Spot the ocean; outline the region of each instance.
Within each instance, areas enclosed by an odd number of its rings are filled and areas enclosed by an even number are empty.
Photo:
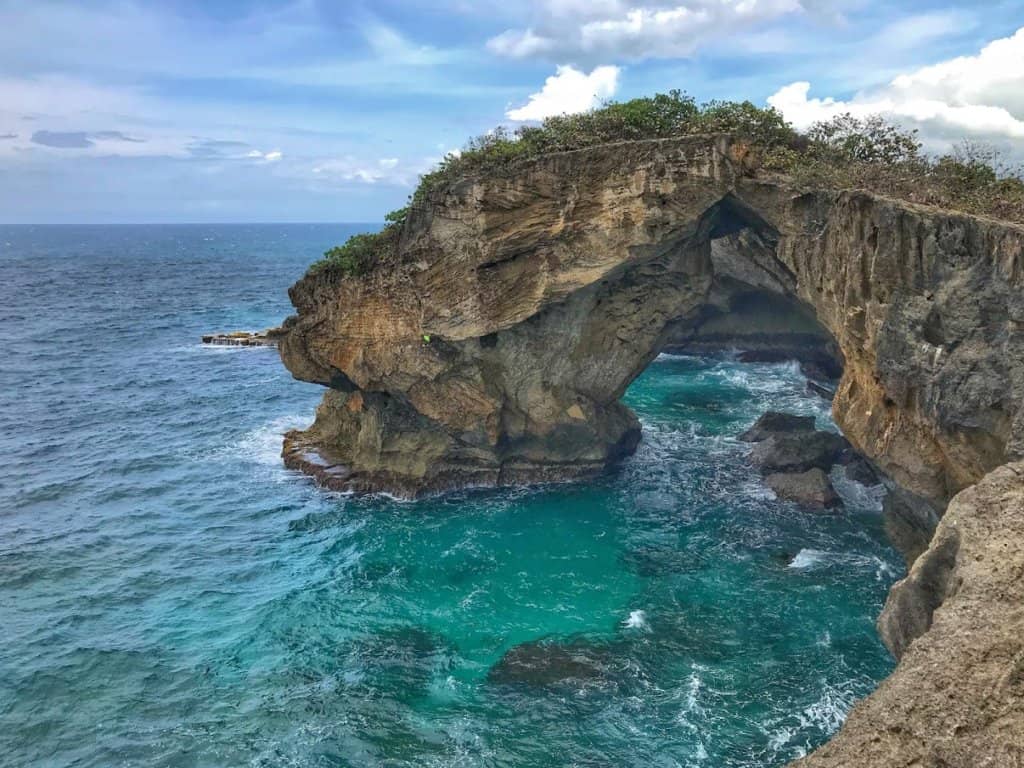
[[[593,483],[456,493],[416,502],[326,493],[280,464],[282,432],[311,422],[321,389],[292,379],[272,349],[203,346],[201,333],[276,326],[290,311],[286,289],[323,250],[368,227],[353,225],[184,225],[178,226],[0,227],[0,338],[5,354],[0,376],[0,761],[6,766],[705,766],[711,768],[779,766],[821,744],[893,667],[873,624],[902,562],[883,535],[878,493],[839,479],[847,510],[818,514],[774,499],[745,458],[750,447],[734,438],[768,408],[813,415],[821,427],[835,429],[824,401],[807,395],[796,365],[661,356],[633,383],[624,397],[645,426],[641,448],[620,469]],[[540,660],[548,675],[523,675],[516,658]]]

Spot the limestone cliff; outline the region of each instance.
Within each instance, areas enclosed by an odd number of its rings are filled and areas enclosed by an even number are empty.
[[[289,436],[286,458],[333,487],[386,490],[406,495],[470,484],[488,485],[576,477],[599,471],[632,450],[639,436],[637,420],[618,400],[623,390],[665,344],[706,319],[708,308],[727,309],[736,293],[758,291],[800,300],[834,338],[846,363],[835,404],[835,418],[857,448],[875,460],[932,522],[953,494],[1024,451],[1024,228],[895,202],[861,192],[805,191],[755,171],[746,146],[702,137],[611,145],[541,158],[483,178],[468,178],[434,194],[428,205],[412,211],[404,226],[397,254],[360,279],[323,273],[308,275],[290,290],[298,315],[288,320],[280,354],[295,377],[329,386],[312,428]]]
[[[1021,509],[1024,504],[1024,455],[1024,227],[884,199],[862,191],[806,190],[758,170],[755,150],[726,138],[693,138],[610,145],[544,157],[443,188],[407,216],[396,252],[359,279],[325,272],[307,275],[290,290],[297,314],[286,322],[279,352],[294,376],[328,387],[313,426],[286,438],[285,461],[333,488],[388,491],[409,496],[453,487],[567,479],[598,472],[633,451],[641,435],[637,418],[618,401],[628,384],[666,344],[711,336],[745,296],[796,304],[820,326],[812,334],[845,364],[833,406],[835,419],[854,446],[882,469],[894,485],[893,517],[917,559],[907,580],[895,587],[880,623],[884,639],[902,662],[887,683],[856,708],[838,737],[808,760],[808,766],[1024,766],[1021,749],[1022,613]],[[933,541],[927,542],[948,501],[960,492]]]

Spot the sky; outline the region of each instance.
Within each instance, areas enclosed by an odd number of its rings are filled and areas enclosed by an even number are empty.
[[[552,115],[677,88],[699,99],[745,99],[778,107],[798,128],[841,112],[881,113],[919,131],[927,150],[940,153],[964,137],[987,142],[1024,161],[1024,0],[949,2],[927,0],[354,0],[0,0],[0,223],[283,222],[375,222],[405,202],[419,175],[474,136],[500,125],[515,127]]]

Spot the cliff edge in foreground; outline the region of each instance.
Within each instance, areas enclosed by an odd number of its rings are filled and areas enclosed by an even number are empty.
[[[981,482],[956,496],[936,530],[930,549],[916,561],[908,577],[893,588],[881,624],[900,634],[909,628],[899,624],[910,621],[912,631],[928,631],[908,644],[897,668],[872,695],[856,705],[839,733],[810,757],[796,764],[801,768],[843,768],[857,766],[943,768],[1019,768],[1024,765],[1024,463],[1011,463],[992,472]]]

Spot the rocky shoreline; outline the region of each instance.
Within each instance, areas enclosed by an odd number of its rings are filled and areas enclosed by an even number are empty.
[[[908,578],[894,588],[880,622],[883,638],[901,661],[895,673],[853,712],[838,736],[804,763],[813,766],[1024,766],[1022,708],[1023,663],[1021,526],[1024,446],[1024,227],[915,205],[855,190],[808,189],[758,170],[753,148],[725,136],[620,143],[542,157],[493,175],[459,180],[408,213],[395,251],[360,278],[325,272],[306,275],[289,292],[297,313],[282,328],[279,350],[292,375],[328,388],[311,429],[288,434],[284,460],[332,488],[410,495],[470,485],[498,485],[590,476],[634,451],[640,424],[618,397],[650,360],[672,343],[703,350],[739,335],[766,345],[772,335],[824,352],[842,365],[832,413],[850,444],[888,479],[891,529],[912,566]],[[795,438],[771,434],[751,450],[773,488],[829,506],[826,472],[844,448],[812,433]],[[790,308],[786,324],[768,326],[764,306]],[[799,458],[807,443],[819,455]]]
[[[249,347],[253,346],[276,347],[284,333],[282,328],[271,328],[264,331],[237,331],[225,333],[205,334],[201,336],[201,343],[218,346],[236,346]]]

